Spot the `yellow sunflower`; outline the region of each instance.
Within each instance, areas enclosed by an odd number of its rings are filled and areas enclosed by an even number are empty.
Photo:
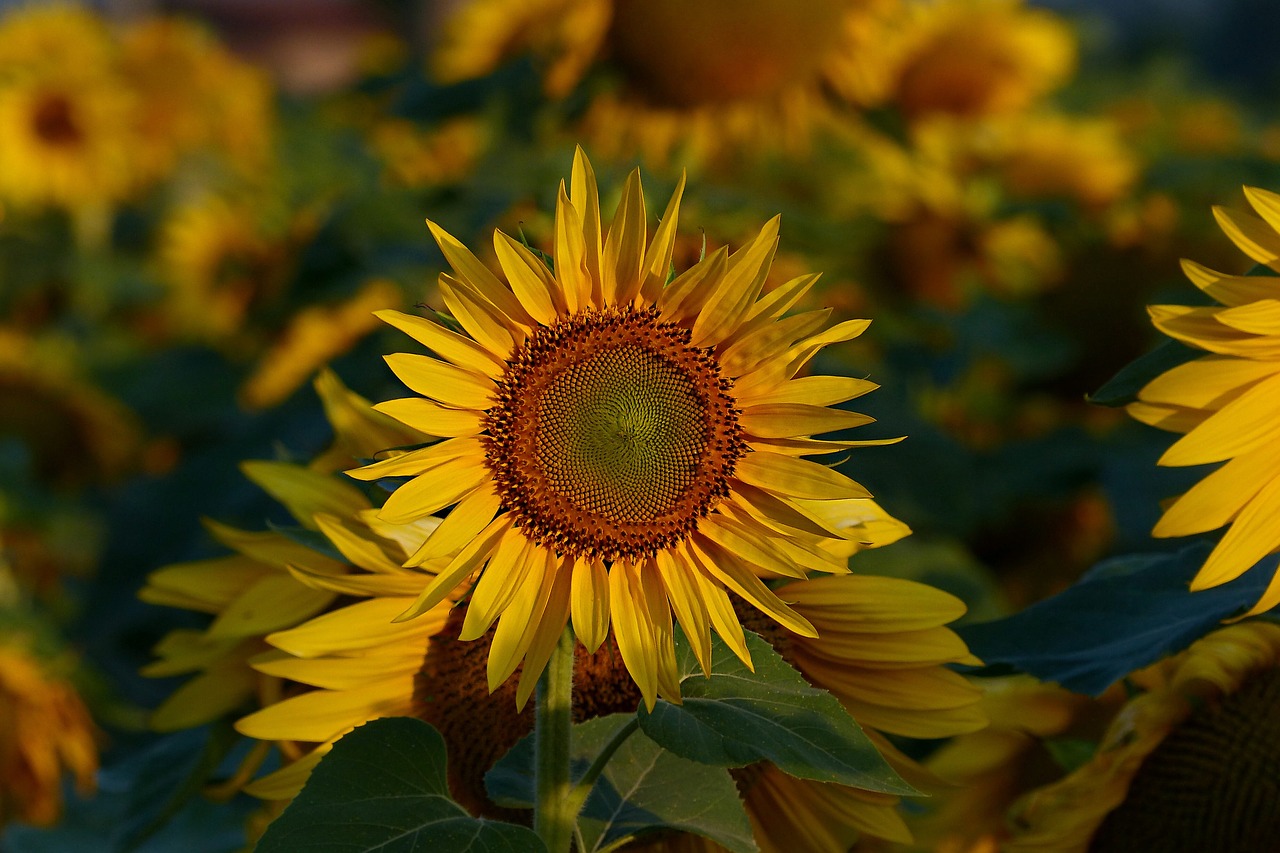
[[[1182,853],[1249,853],[1274,849],[1280,828],[1280,811],[1276,807],[1275,768],[1280,758],[1280,736],[1275,709],[1280,693],[1280,625],[1251,621],[1223,628],[1199,640],[1186,651],[1137,674],[1131,679],[1138,692],[1116,714],[1091,760],[1060,780],[1031,792],[1012,809],[1010,820],[1011,839],[1003,849],[1014,853],[1106,853],[1137,848]]]
[[[558,98],[567,95],[593,70],[609,67],[618,84],[594,93],[581,128],[596,149],[614,155],[638,150],[659,160],[676,150],[697,157],[740,145],[801,145],[830,112],[832,93],[841,101],[856,101],[876,86],[864,79],[876,69],[881,21],[893,18],[899,0],[821,0],[799,6],[779,0],[707,0],[693,5],[667,0],[641,3],[634,0],[539,0],[536,4],[506,0],[471,0],[460,5],[446,24],[434,58],[435,72],[445,82],[479,76],[520,55],[532,55],[539,65],[547,93]]]
[[[94,791],[98,760],[96,729],[81,698],[70,683],[50,670],[48,665],[32,655],[19,635],[0,638],[0,826],[15,820],[42,826],[54,825],[62,810],[64,774],[72,777],[80,794],[86,795]]]
[[[732,591],[799,635],[816,636],[816,628],[759,579],[806,577],[809,572],[847,572],[844,558],[824,550],[855,535],[823,519],[833,502],[870,501],[866,489],[833,468],[802,458],[880,442],[816,441],[812,435],[865,424],[870,417],[830,407],[872,390],[866,379],[796,375],[823,347],[861,335],[868,321],[846,321],[821,332],[830,312],[818,310],[782,317],[818,278],[804,275],[761,294],[778,238],[778,218],[771,220],[754,240],[732,255],[723,247],[668,283],[682,184],[677,188],[650,243],[639,173],[631,173],[611,225],[602,227],[594,173],[580,149],[574,160],[571,194],[562,183],[556,215],[553,272],[537,254],[499,231],[494,238],[507,285],[441,228],[429,225],[454,273],[440,276],[439,292],[462,332],[404,313],[380,314],[442,357],[396,354],[387,359],[394,373],[419,396],[382,403],[376,408],[444,441],[348,472],[356,478],[412,477],[387,498],[380,516],[388,523],[407,523],[453,507],[446,521],[409,563],[417,566],[464,546],[399,619],[426,613],[476,576],[462,640],[479,638],[496,622],[499,636],[490,655],[489,686],[498,686],[524,661],[521,697],[526,697],[570,617],[579,640],[592,652],[612,633],[650,708],[659,694],[678,701],[672,627],[673,612],[706,669],[712,628],[746,661],[750,660],[726,591]]]
[[[11,7],[0,22],[0,79],[16,73],[24,73],[34,68],[61,70],[73,68],[89,73],[99,73],[113,65],[117,57],[117,47],[104,20],[84,6],[71,2],[51,2],[47,3],[28,3]]]
[[[1159,458],[1160,465],[1179,466],[1225,462],[1168,506],[1152,533],[1158,537],[1185,536],[1230,525],[1191,584],[1193,590],[1207,589],[1234,579],[1280,548],[1280,528],[1273,522],[1280,509],[1280,445],[1273,430],[1276,392],[1280,385],[1280,323],[1275,319],[1280,299],[1280,280],[1272,276],[1243,276],[1218,273],[1188,259],[1182,267],[1192,282],[1220,305],[1208,307],[1157,305],[1149,308],[1154,325],[1164,333],[1207,354],[1161,374],[1142,389],[1127,411],[1139,421],[1184,434]],[[1228,237],[1253,260],[1280,273],[1280,194],[1249,187],[1244,192],[1258,215],[1216,207],[1214,214]],[[1280,571],[1250,613],[1265,612],[1280,603]]]

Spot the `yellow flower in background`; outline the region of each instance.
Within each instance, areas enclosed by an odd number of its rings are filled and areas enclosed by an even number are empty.
[[[57,205],[71,209],[106,207],[126,197],[137,186],[137,170],[133,155],[134,139],[130,127],[134,106],[131,94],[119,88],[113,79],[82,74],[74,64],[70,69],[49,70],[0,79],[0,197],[21,206]]]
[[[1116,713],[1091,760],[1060,780],[1031,792],[1014,807],[1009,818],[1012,838],[1002,849],[1015,853],[1109,853],[1136,849],[1241,853],[1272,849],[1280,827],[1280,814],[1275,807],[1275,768],[1280,759],[1280,736],[1275,709],[1280,696],[1280,625],[1252,621],[1227,627],[1202,638],[1184,652],[1134,675],[1132,681],[1140,690]]]
[[[538,255],[500,231],[493,238],[506,284],[435,223],[430,227],[455,274],[442,274],[438,290],[463,333],[398,311],[380,314],[442,357],[396,354],[387,359],[395,374],[419,396],[382,403],[376,408],[444,441],[348,472],[359,479],[412,476],[388,498],[379,515],[389,524],[409,523],[452,507],[447,519],[409,563],[419,566],[464,546],[399,619],[430,611],[478,574],[461,639],[474,640],[498,624],[487,673],[493,689],[524,663],[517,701],[527,698],[572,613],[574,631],[590,652],[612,634],[649,707],[659,695],[679,700],[672,631],[673,611],[704,669],[709,665],[712,628],[747,662],[741,623],[731,610],[728,589],[799,635],[816,636],[814,626],[770,590],[758,577],[803,578],[810,572],[848,572],[844,557],[824,549],[859,540],[823,517],[835,502],[871,500],[865,488],[831,468],[802,458],[877,442],[819,441],[810,436],[867,423],[869,417],[831,407],[873,389],[865,379],[821,376],[794,378],[822,347],[861,335],[868,321],[846,321],[821,332],[830,312],[820,310],[782,317],[818,278],[807,274],[761,294],[778,239],[778,217],[732,256],[724,247],[668,283],[682,183],[650,243],[638,170],[629,177],[612,223],[602,226],[593,171],[579,149],[568,192],[562,183],[556,215],[553,273]]]
[[[1256,563],[1280,549],[1280,528],[1273,522],[1280,507],[1280,443],[1274,430],[1280,389],[1280,324],[1276,319],[1280,296],[1280,280],[1273,276],[1243,276],[1218,273],[1188,259],[1182,266],[1190,281],[1219,304],[1208,308],[1158,304],[1149,308],[1153,323],[1165,334],[1208,354],[1165,372],[1147,384],[1127,411],[1143,423],[1185,434],[1164,453],[1158,464],[1176,466],[1224,463],[1168,506],[1152,533],[1158,537],[1186,536],[1229,526],[1190,586],[1194,590],[1210,588],[1237,578]],[[1257,214],[1215,207],[1214,214],[1226,234],[1249,258],[1280,273],[1280,194],[1249,187],[1244,192]],[[1280,603],[1280,571],[1250,612],[1261,613]]]
[[[237,59],[220,44],[215,36],[197,23],[176,18],[156,17],[130,27],[121,37],[120,71],[124,84],[137,95],[137,149],[132,154],[154,179],[170,174],[180,156],[200,148],[218,152],[249,175],[265,167],[271,143],[274,112],[272,87],[265,74]]]
[[[404,304],[399,286],[385,280],[374,280],[367,283],[351,298],[336,305],[315,305],[304,308],[292,317],[278,339],[260,359],[258,367],[242,386],[238,396],[242,405],[252,409],[269,407],[283,401],[309,377],[334,358],[347,352],[360,340],[380,325],[373,312]]]
[[[90,385],[80,376],[79,353],[67,342],[52,338],[38,339],[0,326],[0,438],[16,438],[26,449],[34,476],[51,485],[67,487],[106,482],[124,473],[136,460],[141,434],[135,416],[122,403]]]
[[[909,4],[895,23],[898,29],[894,51],[887,63],[892,69],[887,97],[912,121],[939,114],[971,118],[1013,113],[1025,108],[1066,81],[1075,68],[1075,36],[1067,24],[1048,10],[1026,8],[1020,0],[942,0],[938,2]]]
[[[245,199],[208,195],[186,203],[173,212],[163,228],[158,252],[163,280],[172,289],[165,306],[178,333],[227,343],[246,333],[244,320],[256,310],[280,301],[288,285],[297,248],[312,232],[315,218],[307,212],[288,214],[276,205],[264,206]]]
[[[64,72],[74,70],[86,75],[100,73],[112,66],[117,58],[117,47],[104,20],[88,8],[73,2],[49,2],[45,3],[30,3],[10,8],[0,21],[0,78],[6,78],[16,73],[29,73],[33,70]]]
[[[580,128],[595,149],[616,156],[639,151],[658,161],[676,152],[698,158],[712,156],[728,148],[802,145],[831,112],[831,93],[840,101],[857,100],[869,86],[861,79],[876,66],[878,20],[892,18],[898,0],[822,0],[798,6],[779,0],[709,0],[695,4],[625,0],[540,0],[535,4],[506,0],[472,0],[460,6],[447,23],[433,62],[438,77],[449,82],[487,74],[510,59],[528,54],[538,62],[547,94],[560,99],[570,93],[590,72],[608,66],[618,83],[594,92]]]
[[[410,187],[425,187],[458,181],[469,175],[486,144],[488,131],[483,123],[471,116],[449,120],[436,128],[424,130],[411,121],[400,119],[384,119],[375,124],[370,131],[372,145],[386,165],[388,176],[397,184]]]
[[[1126,198],[1138,178],[1140,169],[1137,157],[1123,142],[1115,125],[1105,119],[1080,119],[1058,114],[1041,113],[1015,117],[996,124],[992,131],[996,138],[991,155],[997,166],[1004,186],[1011,196],[1036,198],[1057,197],[1073,199],[1090,208],[1099,208]]]
[[[57,822],[62,809],[64,776],[70,775],[81,795],[93,793],[98,763],[95,725],[75,688],[29,652],[21,640],[11,636],[0,640],[0,826],[15,820],[46,827]]]

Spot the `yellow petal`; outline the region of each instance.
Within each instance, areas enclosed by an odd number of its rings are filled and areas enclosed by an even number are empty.
[[[715,631],[745,665],[754,672],[754,667],[746,644],[744,632],[739,618],[727,594],[721,584],[703,571],[692,557],[686,546],[681,545],[676,551],[678,557],[687,568],[690,576],[697,585],[700,596],[706,607],[711,624]]]
[[[241,734],[262,740],[293,740],[319,742],[333,739],[358,725],[382,717],[399,715],[408,711],[413,695],[413,676],[401,675],[366,685],[357,690],[339,691],[315,690],[284,700],[238,720],[234,726]]]
[[[764,613],[785,627],[802,636],[816,637],[817,633],[811,624],[782,601],[745,565],[733,554],[725,550],[710,540],[695,534],[690,544],[690,552],[701,569],[733,591]]]
[[[1245,186],[1243,191],[1251,206],[1274,231],[1280,231],[1280,196],[1273,192],[1256,187]]]
[[[409,600],[417,596],[430,580],[430,576],[414,572],[395,574],[353,574],[333,575],[319,572],[296,566],[288,566],[289,574],[300,583],[313,589],[357,597],[379,597],[396,596]]]
[[[534,630],[525,656],[516,696],[517,711],[522,710],[535,687],[569,621],[570,611],[572,559],[566,558],[557,566],[554,558],[549,554],[548,569],[551,574],[551,584],[545,608],[541,616],[532,626]]]
[[[763,451],[755,451],[748,453],[734,465],[734,475],[737,479],[781,496],[816,500],[872,497],[860,484],[833,469],[805,460]]]
[[[340,515],[350,515],[370,506],[368,499],[350,484],[335,476],[291,463],[259,460],[241,462],[240,467],[245,476],[286,507],[303,526],[314,529],[313,515],[323,512]]]
[[[1233,329],[1252,334],[1274,336],[1280,333],[1280,300],[1270,298],[1235,307],[1224,308],[1215,315],[1218,322]]]
[[[709,295],[693,326],[691,342],[693,346],[715,346],[735,332],[756,300],[772,262],[777,247],[780,216],[775,216],[763,228],[755,240],[730,257],[727,271],[713,293]]]
[[[865,447],[893,445],[906,439],[904,435],[892,438],[838,441],[798,438],[788,438],[766,439],[754,438],[749,441],[749,446],[752,450],[769,452],[789,456],[806,456],[827,454]]]
[[[588,307],[592,304],[593,279],[586,262],[586,251],[579,213],[572,204],[562,182],[559,189],[555,219],[555,239],[553,256],[556,276],[562,287],[568,311],[573,314]]]
[[[433,560],[453,556],[491,523],[500,508],[501,500],[492,488],[480,488],[458,503],[406,562],[406,566],[422,566]]]
[[[459,279],[500,313],[502,317],[509,325],[530,327],[535,323],[509,289],[459,241],[430,220],[426,221],[437,243]]]
[[[290,575],[281,573],[262,578],[240,595],[218,616],[208,630],[210,638],[243,637],[261,635],[300,623],[320,612],[337,597],[333,592],[312,589],[302,585]]]
[[[517,528],[510,526],[495,548],[472,591],[459,639],[463,641],[471,641],[483,636],[511,602],[533,564],[543,562],[535,544]]]
[[[393,353],[383,358],[400,380],[415,392],[453,408],[477,410],[483,410],[492,406],[497,387],[490,379],[427,356],[402,353]]]
[[[725,549],[747,564],[778,576],[797,578],[807,577],[805,571],[777,549],[778,542],[763,542],[743,525],[728,519],[718,513],[713,513],[699,523],[698,532]]]
[[[1263,487],[1254,498],[1245,505],[1221,540],[1217,544],[1190,585],[1192,591],[1207,589],[1237,578],[1260,560],[1280,547],[1280,480],[1272,480]]]
[[[396,621],[401,622],[412,619],[434,608],[446,599],[453,590],[474,572],[485,564],[499,540],[505,533],[511,522],[510,514],[504,513],[492,521],[480,534],[470,541],[420,595],[414,603],[396,617]]]
[[[660,320],[664,322],[686,322],[697,317],[710,295],[718,290],[727,271],[728,251],[726,247],[722,247],[680,275],[663,290],[658,303]]]
[[[1273,276],[1240,276],[1223,274],[1190,260],[1183,259],[1180,263],[1185,274],[1198,288],[1214,299],[1226,305],[1241,305],[1262,299],[1276,298],[1279,283]]]
[[[657,303],[666,284],[673,258],[680,203],[686,182],[686,176],[683,170],[681,176],[664,212],[655,235],[644,260],[644,278],[641,288],[641,297],[646,304],[653,305]]]
[[[901,578],[855,574],[823,577],[782,585],[775,592],[813,622],[822,638],[833,632],[882,634],[938,627],[956,620],[965,614],[966,606],[959,598],[929,585]]]
[[[787,352],[796,340],[810,335],[824,324],[832,313],[831,309],[821,309],[803,313],[777,321],[772,321],[763,327],[749,334],[735,336],[734,342],[723,348],[719,357],[722,370],[731,377],[739,376],[749,372],[765,360],[776,358]]]
[[[252,668],[261,673],[325,689],[336,690],[354,689],[398,675],[414,675],[421,670],[423,650],[414,643],[392,648],[393,654],[379,648],[377,655],[360,655],[348,657],[326,657],[314,659],[298,658],[276,650],[271,650],[252,659]]]
[[[775,404],[798,403],[820,406],[835,405],[853,399],[878,388],[877,384],[865,379],[849,377],[819,375],[792,379],[772,388],[762,389],[760,393],[750,397],[742,395],[736,388],[734,392],[740,406],[746,406],[767,403]]]
[[[1280,259],[1280,236],[1262,220],[1250,214],[1221,207],[1215,206],[1213,210],[1214,215],[1225,234],[1247,255],[1258,263],[1274,267]]]
[[[1264,443],[1247,453],[1240,455],[1207,475],[1168,507],[1153,530],[1152,535],[1159,538],[1190,535],[1217,529],[1234,519],[1244,505],[1255,497],[1264,484],[1280,476],[1280,442],[1273,441]]]
[[[526,247],[501,231],[494,231],[494,244],[497,257],[511,285],[513,293],[532,319],[545,326],[553,323],[563,308],[563,296],[559,291],[559,285],[545,264]]]
[[[593,654],[608,636],[610,621],[610,610],[608,572],[599,558],[579,558],[572,568],[571,588],[572,617],[575,634],[587,651]]]
[[[1205,421],[1211,412],[1205,410],[1162,404],[1155,404],[1138,401],[1125,406],[1126,412],[1132,417],[1141,422],[1154,427],[1177,433],[1187,433]]]
[[[522,328],[515,326],[477,293],[462,282],[446,274],[440,274],[438,282],[438,290],[449,312],[471,337],[498,359],[505,362],[518,342],[522,342],[525,336]]]
[[[389,523],[407,523],[434,514],[444,508],[457,503],[478,487],[490,480],[491,475],[483,460],[470,457],[462,457],[444,461],[399,487],[388,498],[379,514],[380,518]]]
[[[209,559],[173,564],[159,568],[147,576],[147,584],[138,595],[146,602],[163,605],[171,596],[179,596],[199,606],[182,605],[191,609],[209,613],[218,613],[246,589],[264,576],[276,573],[267,565],[239,554]]]
[[[710,675],[711,649],[709,613],[703,600],[701,588],[693,576],[696,571],[687,565],[672,550],[660,550],[653,561],[654,567],[661,577],[671,607],[705,674]]]
[[[594,172],[590,163],[582,149],[578,147],[575,152],[571,173],[570,192],[569,199],[572,203],[572,208],[579,214],[580,230],[584,243],[584,261],[590,287],[590,298],[596,307],[605,307],[601,290],[602,278],[602,235],[598,188]]]
[[[1218,355],[1208,355],[1177,366],[1156,377],[1143,387],[1138,396],[1143,402],[1171,404],[1184,407],[1207,409],[1216,409],[1256,382],[1280,372],[1280,365],[1272,363]]]
[[[214,539],[220,543],[260,562],[283,569],[289,563],[305,564],[324,571],[339,572],[346,569],[342,562],[320,553],[277,531],[243,531],[210,519],[204,519],[203,524]]]
[[[831,538],[848,538],[849,534],[792,502],[740,481],[733,481],[728,503],[740,506],[753,517],[763,522],[781,526],[813,536]]]
[[[551,595],[557,563],[553,553],[538,548],[532,558],[533,570],[527,573],[509,605],[500,618],[491,643],[487,667],[488,689],[492,692],[510,677],[523,659],[532,642]]]
[[[441,325],[428,319],[389,309],[374,312],[380,319],[409,335],[435,352],[444,359],[460,367],[484,376],[492,376],[501,372],[506,366],[491,353],[474,341],[450,331]]]
[[[387,477],[412,476],[432,470],[449,461],[461,459],[480,460],[484,455],[484,449],[478,440],[473,437],[452,439],[412,451],[396,453],[384,459],[346,472],[348,476],[365,481],[372,481]]]
[[[1280,339],[1269,336],[1257,336],[1234,329],[1219,322],[1218,314],[1225,309],[1166,305],[1152,305],[1147,308],[1154,326],[1167,335],[1195,347],[1217,353],[1254,358],[1280,358]]]
[[[402,574],[402,569],[399,563],[392,560],[378,543],[337,517],[325,514],[316,516],[317,525],[321,531],[353,565],[370,571],[394,574]]]
[[[809,653],[841,665],[856,661],[861,666],[874,669],[899,669],[905,666],[925,666],[964,661],[970,657],[964,642],[950,628],[936,627],[921,630],[890,633],[851,633],[827,632],[822,635],[822,643],[810,643],[805,647]]]
[[[291,800],[301,791],[313,769],[332,747],[332,743],[320,745],[301,758],[288,764],[276,771],[254,781],[245,786],[244,793],[266,800]]]
[[[627,305],[634,300],[640,289],[646,239],[646,212],[638,167],[629,174],[603,246],[601,265],[601,286],[605,305]]]
[[[485,429],[483,413],[475,410],[450,408],[422,397],[411,397],[386,401],[373,405],[374,409],[428,435],[443,437],[460,437],[477,435]]]
[[[1261,444],[1275,439],[1275,427],[1280,411],[1280,374],[1276,374],[1253,386],[1215,413],[1170,447],[1159,460],[1159,464],[1172,466],[1189,465],[1220,461],[1247,452]]]
[[[404,609],[404,598],[371,598],[318,616],[295,628],[270,634],[266,639],[272,645],[281,650],[300,657],[311,657],[334,653],[349,654],[364,649],[378,648],[414,640],[421,641],[442,629],[451,605],[442,605],[426,618],[407,623],[396,623],[392,619]]]
[[[181,684],[151,715],[148,722],[152,729],[161,732],[173,732],[209,723],[240,707],[252,696],[257,680],[256,675],[239,660],[232,665],[213,668]]]
[[[617,561],[611,567],[609,573],[609,587],[614,634],[625,666],[640,689],[647,708],[651,711],[656,701],[658,689],[658,652],[649,619],[649,614],[635,564],[628,561]]]
[[[814,435],[832,431],[852,428],[874,422],[874,418],[860,413],[811,405],[788,403],[774,403],[757,405],[745,408],[739,417],[739,423],[749,435],[764,438],[782,438]]]

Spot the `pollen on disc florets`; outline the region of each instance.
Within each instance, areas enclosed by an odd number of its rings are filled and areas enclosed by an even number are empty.
[[[690,346],[691,331],[677,324],[660,322],[656,309],[612,308],[581,312],[537,330],[509,357],[506,371],[498,381],[496,403],[486,413],[486,460],[504,504],[526,536],[559,553],[613,560],[645,557],[682,541],[728,491],[728,478],[747,449],[730,389],[711,350]]]

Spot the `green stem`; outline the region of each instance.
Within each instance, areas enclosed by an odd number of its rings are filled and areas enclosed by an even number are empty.
[[[633,716],[624,726],[619,729],[598,755],[582,777],[573,787],[568,796],[567,810],[573,815],[575,821],[594,785],[604,768],[613,755],[639,726],[638,716]]]
[[[577,811],[570,811],[570,746],[572,710],[572,676],[574,660],[574,636],[571,628],[566,627],[557,644],[537,685],[535,720],[535,797],[534,830],[543,841],[549,853],[570,853]]]

